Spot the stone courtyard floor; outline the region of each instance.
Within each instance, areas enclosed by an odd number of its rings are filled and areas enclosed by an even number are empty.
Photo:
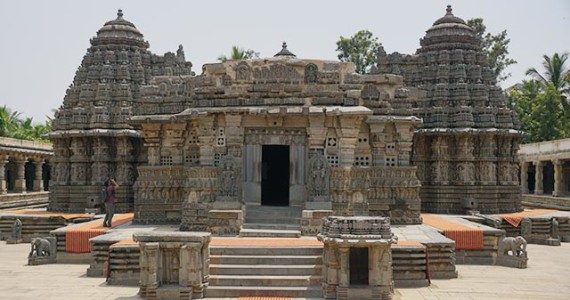
[[[495,266],[482,266],[458,265],[459,278],[450,280],[433,280],[430,287],[414,289],[396,289],[396,299],[514,299],[570,299],[570,243],[564,243],[558,247],[535,245],[528,245],[529,258],[528,269],[517,269]],[[30,244],[6,245],[5,241],[0,241],[0,299],[138,299],[136,287],[107,286],[103,278],[92,278],[84,276],[88,265],[71,265],[59,264],[36,266],[26,266],[28,253],[30,249]]]

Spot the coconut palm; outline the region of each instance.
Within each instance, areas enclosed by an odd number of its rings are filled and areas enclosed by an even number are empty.
[[[5,105],[0,108],[0,136],[11,137],[20,122],[19,117],[21,113],[16,111],[12,111]]]
[[[531,68],[526,71],[526,75],[532,76],[542,84],[542,88],[545,92],[547,84],[552,84],[552,85],[559,95],[560,103],[566,116],[570,118],[570,104],[567,99],[570,92],[570,72],[565,64],[569,55],[568,53],[559,54],[555,52],[552,57],[543,54],[544,62],[543,60],[544,73],[542,74],[538,72],[535,68]]]
[[[532,76],[533,77],[544,84],[551,82],[561,95],[568,95],[570,92],[570,84],[568,79],[570,78],[570,71],[565,64],[570,54],[566,53],[561,54],[555,53],[552,57],[546,56],[548,55],[543,55],[544,61],[543,60],[544,73],[542,74],[535,69],[536,68],[531,68],[526,71],[526,75]]]
[[[228,58],[226,55],[222,55],[218,57],[218,61],[224,62],[228,60],[243,60],[252,58],[260,56],[258,52],[257,54],[254,50],[251,49],[245,50],[243,48],[236,46],[232,46],[232,48],[230,56]]]

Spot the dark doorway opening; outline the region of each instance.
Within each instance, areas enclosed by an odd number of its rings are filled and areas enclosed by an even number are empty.
[[[535,190],[536,179],[535,176],[536,176],[535,171],[535,165],[531,164],[529,164],[527,175],[527,180],[529,192],[530,194],[534,194]]]
[[[543,168],[543,193],[546,195],[550,195],[553,193],[554,189],[554,165],[549,161],[547,162],[546,162]]]
[[[280,206],[289,206],[289,165],[290,161],[289,157],[289,146],[285,145],[262,145],[262,173],[261,192],[262,196],[261,205]]]
[[[368,247],[359,248],[351,247],[349,255],[350,271],[350,285],[369,285],[369,254]]]

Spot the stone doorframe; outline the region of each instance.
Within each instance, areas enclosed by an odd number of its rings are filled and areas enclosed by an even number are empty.
[[[243,155],[243,197],[245,205],[252,205],[257,206],[261,205],[261,179],[262,157],[262,145],[286,145],[290,147],[290,159],[289,172],[290,176],[289,189],[289,206],[302,208],[307,199],[305,166],[307,161],[307,134],[305,129],[263,128],[245,128],[245,141]]]

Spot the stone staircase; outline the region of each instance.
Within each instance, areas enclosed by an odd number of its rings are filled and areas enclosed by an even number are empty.
[[[322,294],[321,290],[322,274],[322,247],[261,247],[227,246],[211,246],[210,251],[210,270],[209,285],[206,292],[206,297],[211,298],[244,297],[283,297],[306,298],[320,298]]]
[[[240,232],[240,237],[281,237],[296,238],[301,236],[300,224],[302,208],[290,207],[266,206],[246,206],[245,217],[244,223]]]

